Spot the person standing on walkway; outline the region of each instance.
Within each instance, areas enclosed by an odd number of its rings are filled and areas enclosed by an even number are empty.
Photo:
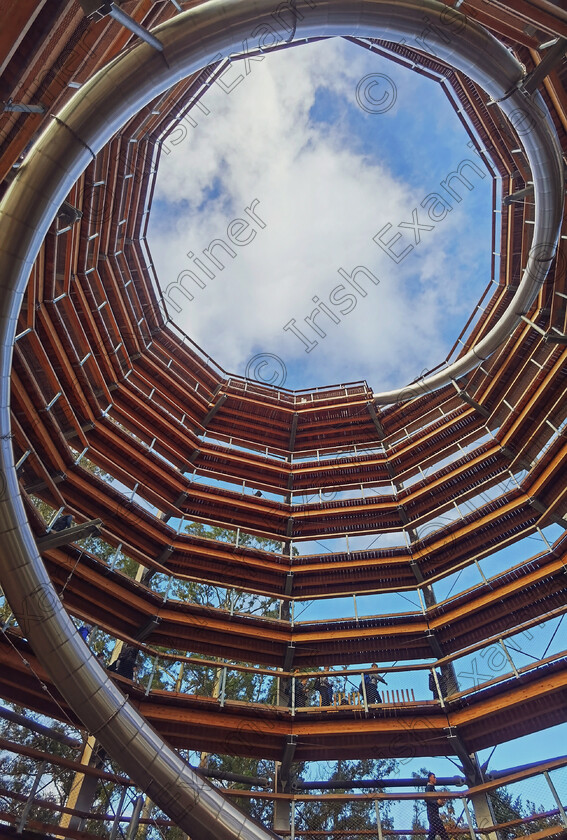
[[[429,831],[427,840],[435,840],[437,834],[443,840],[449,840],[447,832],[444,826],[439,813],[440,806],[444,804],[442,799],[436,799],[427,797],[426,802],[426,806],[429,825]],[[432,793],[435,791],[436,777],[432,772],[428,774],[427,784],[425,789],[426,793]]]

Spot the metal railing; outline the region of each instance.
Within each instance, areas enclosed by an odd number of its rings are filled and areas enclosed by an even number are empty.
[[[426,795],[420,789],[410,793],[375,792],[307,794],[300,791],[274,794],[272,790],[226,788],[222,791],[248,811],[254,803],[264,803],[266,819],[273,820],[275,801],[279,802],[280,821],[284,802],[289,824],[275,830],[284,838],[329,838],[342,840],[424,838],[428,833],[425,798],[442,797],[446,803],[442,811],[442,819],[450,840],[469,837],[473,840],[511,840],[518,837],[544,838],[558,836],[567,830],[567,756],[534,765],[503,771],[485,784],[456,792],[438,788],[435,794]],[[174,824],[159,812],[150,814],[142,810],[143,796],[127,777],[80,763],[78,758],[46,754],[12,741],[0,739],[3,756],[28,758],[28,780],[18,789],[7,786],[5,769],[0,769],[0,820],[15,826],[20,834],[24,829],[39,830],[60,836],[76,836],[77,820],[85,838],[104,835],[114,840],[119,835],[132,838],[139,827],[145,826],[148,840],[162,840]],[[89,812],[67,806],[66,794],[53,792],[68,790],[77,773],[98,779],[95,806]],[[474,803],[478,796],[487,797],[495,820],[476,819]],[[274,778],[250,778],[251,786],[271,788]],[[75,818],[75,829],[59,824],[64,814]],[[415,778],[415,788],[423,788],[424,780]]]

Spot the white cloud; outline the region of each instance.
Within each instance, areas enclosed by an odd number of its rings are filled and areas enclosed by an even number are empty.
[[[228,96],[217,84],[202,101],[210,113],[192,112],[199,124],[188,128],[186,139],[162,157],[156,193],[164,214],[160,220],[152,211],[150,246],[162,288],[183,310],[169,309],[178,324],[226,369],[243,374],[248,359],[261,350],[279,355],[296,378],[287,382],[287,387],[306,387],[367,378],[374,390],[401,385],[442,360],[448,347],[441,334],[452,314],[460,319],[454,337],[473,305],[469,298],[463,303],[471,245],[466,243],[467,263],[455,258],[455,243],[462,234],[466,199],[430,231],[399,266],[371,238],[389,221],[395,234],[398,222],[411,220],[412,210],[437,183],[422,166],[418,183],[405,182],[381,161],[385,121],[395,119],[396,114],[361,115],[376,134],[376,152],[370,155],[354,132],[351,110],[357,83],[372,68],[364,51],[339,40],[281,52],[251,65],[251,72]],[[223,270],[213,267],[204,289],[186,279],[195,300],[186,302],[172,286],[182,271],[195,268],[186,252],[201,256],[212,240],[222,238],[236,255],[232,257],[217,248],[214,253],[226,264]],[[348,273],[362,264],[381,280],[379,285],[363,282],[368,295],[356,294],[356,306],[345,315],[328,298],[342,280],[337,271],[342,267]],[[252,241],[242,246],[231,244],[227,229],[233,219],[242,218],[255,199],[255,212],[266,226],[256,222],[248,232]],[[398,87],[398,107],[416,107],[410,73],[402,74],[392,65]],[[322,92],[333,99],[332,123],[318,121],[310,115]],[[341,323],[320,312],[314,323],[327,334],[324,339],[305,321],[315,308],[313,296],[318,296]],[[308,354],[301,340],[282,327],[292,319],[317,346]],[[223,80],[227,86],[244,73],[244,62],[235,62]],[[412,230],[406,231],[403,243],[414,243]]]

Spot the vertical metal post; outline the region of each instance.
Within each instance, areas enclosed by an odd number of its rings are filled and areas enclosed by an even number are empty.
[[[475,564],[484,582],[484,583],[488,583],[487,578],[486,578],[482,569],[477,559],[475,557],[474,562]]]
[[[184,672],[185,663],[183,660],[180,664],[180,669],[176,680],[175,687],[175,692],[180,694],[183,676]]]
[[[548,550],[551,550],[551,546],[545,535],[540,527],[538,525],[537,529],[542,539],[545,543],[547,546]]]
[[[547,782],[553,796],[557,804],[561,817],[563,824],[567,826],[567,817],[564,809],[555,787],[551,779],[547,770],[543,774]]]
[[[502,638],[497,641],[499,641],[505,653],[507,659],[516,677],[519,678],[519,674],[512,659],[504,642]]]
[[[383,836],[381,820],[380,813],[380,804],[378,799],[376,799],[374,804],[375,804],[376,821],[377,831],[378,840],[383,840]]]
[[[441,706],[443,709],[445,706],[444,698],[443,696],[438,679],[437,673],[435,668],[432,668],[431,670],[436,687]]]
[[[65,508],[64,507],[60,507],[52,517],[48,525],[48,531],[50,531],[52,527],[63,512]]]
[[[356,594],[354,593],[353,592],[354,611],[355,619],[357,623],[358,621],[358,616],[356,598]]]
[[[148,696],[151,689],[153,679],[156,669],[157,661],[158,657],[154,655],[151,671],[149,677],[147,686],[145,692],[145,696]]]
[[[366,713],[368,713],[368,706],[366,690],[365,676],[364,673],[361,673],[361,684],[363,701],[365,712]]]
[[[33,804],[33,800],[37,791],[39,784],[47,763],[46,761],[42,761],[39,767],[27,800],[20,819],[17,830],[17,834],[22,834]]]
[[[127,787],[123,785],[118,806],[116,811],[115,816],[109,838],[109,840],[115,840],[118,832],[120,822],[120,818],[124,801],[126,795]]]
[[[291,713],[292,716],[295,716],[295,694],[296,684],[295,677],[291,676],[291,698],[292,702]]]
[[[75,465],[79,465],[81,460],[86,454],[89,448],[87,445],[77,457],[74,461]]]
[[[467,803],[466,798],[463,798],[463,802],[464,808],[466,815],[470,833],[471,837],[471,840],[476,840],[476,837],[469,808]]]
[[[168,582],[164,593],[163,600],[164,604],[167,602],[173,578],[171,576],[168,578]]]
[[[290,840],[294,840],[295,836],[295,800],[292,800],[291,805],[291,815],[290,836]]]
[[[219,697],[220,708],[224,707],[226,696],[226,686],[227,670],[227,666],[225,665],[222,670],[221,685]]]
[[[140,795],[136,800],[132,814],[127,834],[127,840],[133,840],[137,833],[140,816],[144,801],[144,796]]]
[[[111,564],[111,570],[115,570],[114,569],[118,560],[118,558],[122,548],[122,543],[120,542],[117,547]]]

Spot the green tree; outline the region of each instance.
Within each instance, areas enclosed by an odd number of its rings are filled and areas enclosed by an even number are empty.
[[[3,750],[0,756],[0,785],[13,793],[28,796],[39,773],[41,778],[35,796],[49,803],[64,807],[72,784],[73,772],[53,763],[42,766],[38,760],[18,753]],[[51,757],[61,757],[72,760],[77,760],[77,749],[46,733],[33,731],[18,723],[0,717],[0,737],[7,740],[39,751],[45,754],[47,760]],[[31,721],[48,727],[54,732],[68,738],[78,739],[76,731],[59,722],[48,720],[39,715],[12,704],[4,704],[7,708]],[[47,823],[57,823],[59,813],[36,804],[33,809],[32,818]],[[11,808],[16,814],[23,810],[24,804],[17,800],[12,801]]]
[[[356,835],[357,828],[362,831],[376,826],[376,814],[374,806],[367,800],[360,799],[348,801],[328,799],[330,800],[311,800],[304,802],[295,823],[296,830],[323,831],[335,831],[348,830],[354,832],[349,836],[354,840],[362,840],[363,834]],[[330,766],[326,773],[329,780],[337,783],[336,792],[347,792],[352,789],[350,782],[357,780],[382,778],[397,774],[399,765],[394,759],[364,759],[362,760],[340,760]],[[389,803],[381,802],[380,807],[380,816],[383,829],[394,828]],[[298,778],[302,779],[306,771],[306,765],[300,765],[297,769]]]
[[[174,578],[169,582],[168,598],[191,602],[204,606],[277,618],[279,614],[279,599],[269,597],[212,584]],[[207,526],[202,523],[192,522],[185,524],[184,532],[198,537],[225,543],[235,543],[237,533],[220,527]],[[281,551],[281,542],[240,532],[239,537],[239,545],[272,553]]]
[[[252,702],[275,703],[275,680],[258,674],[230,669],[230,665],[250,665],[250,663],[233,661],[228,663],[219,658],[219,666],[198,665],[199,658],[210,661],[216,657],[195,651],[161,648],[159,652],[172,655],[173,659],[164,657],[155,668],[148,657],[140,657],[141,668],[140,677],[146,684],[152,670],[151,688],[177,688],[179,692],[207,696],[219,696],[222,668],[228,665],[225,687],[225,697]],[[280,604],[278,599],[207,583],[173,578],[167,582],[168,600],[175,600],[228,611],[258,615],[268,618],[279,618]],[[200,523],[193,522],[185,524],[185,533],[221,542],[234,542],[235,533],[219,527],[210,527]],[[239,544],[260,550],[272,552],[281,550],[281,542],[241,533]],[[192,661],[179,664],[175,656],[190,656]]]
[[[549,826],[557,825],[557,818],[552,816],[535,818],[536,814],[544,813],[546,809],[543,805],[536,806],[535,802],[528,800],[524,801],[521,796],[514,796],[505,786],[491,792],[489,796],[496,823],[501,824],[514,822],[517,824],[499,829],[500,840],[510,840],[515,837],[532,834]],[[533,815],[535,820],[524,823],[517,822]]]

